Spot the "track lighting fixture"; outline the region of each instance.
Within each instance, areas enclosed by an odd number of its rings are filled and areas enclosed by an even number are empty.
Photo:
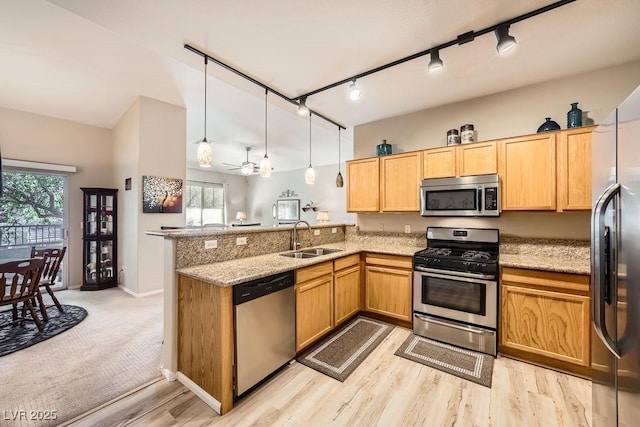
[[[306,105],[306,97],[301,97],[299,103],[298,110],[298,114],[302,116],[305,116],[309,114],[310,112],[309,108]]]
[[[349,98],[354,101],[358,100],[359,99],[361,95],[361,91],[358,85],[357,84],[355,78],[349,86]]]
[[[268,156],[267,151],[267,144],[268,138],[267,140],[268,119],[267,121],[268,115],[267,116],[268,110],[268,89],[265,89],[265,153],[263,158],[260,164],[260,172],[261,176],[267,178],[271,176],[272,169],[271,162]]]
[[[515,48],[517,43],[515,38],[509,34],[509,24],[502,24],[497,26],[494,32],[496,37],[498,41],[496,48],[499,54],[504,54],[511,51]]]
[[[212,166],[212,150],[210,145],[206,138],[207,124],[206,126],[207,112],[207,65],[208,61],[206,56],[204,59],[205,68],[204,66],[204,95],[205,100],[204,105],[204,137],[198,144],[197,152],[196,155],[198,166],[207,168]]]
[[[306,184],[310,184],[310,185],[315,183],[315,172],[311,164],[311,114],[309,114],[309,165],[305,173],[305,180]]]
[[[433,72],[441,70],[443,67],[443,61],[440,59],[439,54],[439,50],[437,49],[431,49],[430,57],[431,57],[430,61],[428,65],[428,70],[429,72]]]

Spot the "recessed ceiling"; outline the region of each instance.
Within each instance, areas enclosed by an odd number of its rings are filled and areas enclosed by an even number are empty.
[[[138,94],[187,107],[187,160],[193,163],[194,142],[202,137],[203,97],[203,59],[182,47],[187,42],[289,96],[293,97],[455,38],[466,31],[476,31],[553,2],[545,1],[475,0],[423,1],[353,0],[310,2],[275,0],[268,2],[185,0],[178,2],[147,0],[134,1],[34,0],[27,2],[5,2],[0,19],[0,54],[2,58],[0,105],[111,128]],[[479,37],[473,42],[445,49],[439,54],[446,66],[437,76],[426,72],[428,55],[359,80],[364,95],[356,104],[347,99],[346,84],[308,98],[308,106],[349,127],[343,134],[343,156],[351,154],[352,126],[372,121],[640,59],[639,7],[637,0],[580,0],[511,26],[511,34],[519,41],[515,53],[500,58],[495,51],[496,40],[492,33]],[[218,144],[217,162],[240,164],[245,158],[245,146],[253,147],[251,161],[260,161],[264,139],[264,91],[214,64],[209,66],[208,138]],[[269,152],[277,171],[305,167],[308,161],[308,121],[298,117],[293,106],[271,95],[269,117]],[[337,128],[313,117],[314,166],[337,162]]]

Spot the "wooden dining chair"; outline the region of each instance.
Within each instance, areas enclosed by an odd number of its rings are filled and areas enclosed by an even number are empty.
[[[41,288],[45,288],[59,311],[63,313],[63,308],[54,293],[51,287],[55,282],[63,259],[66,252],[66,246],[61,249],[57,248],[53,248],[37,249],[32,246],[31,257],[34,258],[39,257],[43,258],[45,262],[36,293],[36,297],[44,320],[47,321],[48,317],[42,296]]]
[[[37,315],[32,303],[32,300],[38,291],[38,285],[45,261],[45,258],[34,258],[21,261],[16,261],[0,264],[0,289],[2,290],[0,296],[0,306],[8,305],[12,305],[12,321],[7,324],[17,324],[25,321],[27,309],[40,331],[44,329],[41,321]],[[23,303],[22,315],[19,319],[18,312],[18,304]]]

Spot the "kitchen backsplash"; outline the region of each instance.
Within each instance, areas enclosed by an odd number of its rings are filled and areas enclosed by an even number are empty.
[[[291,229],[286,230],[265,228],[258,230],[249,230],[245,233],[223,234],[191,237],[185,236],[176,239],[176,267],[181,268],[261,255],[270,253],[287,251],[291,249]],[[298,226],[298,237],[304,248],[305,247],[345,241],[345,228],[353,228],[353,226],[343,225],[337,225],[333,227],[326,227],[314,228],[311,233],[304,227]],[[204,249],[205,241],[217,240],[217,249]],[[237,245],[235,240],[239,237],[246,237],[246,245]],[[320,236],[313,235],[313,230],[320,230]],[[332,233],[332,228],[336,228],[336,233]]]
[[[382,244],[416,246],[421,247],[426,247],[426,237],[425,232],[413,233],[409,233],[366,231],[361,231],[359,227],[347,227],[345,239],[346,241],[365,245],[368,243],[378,245]]]
[[[505,235],[500,235],[500,253],[507,254],[525,255],[564,258],[589,258],[590,254],[590,240],[562,239],[527,238]]]

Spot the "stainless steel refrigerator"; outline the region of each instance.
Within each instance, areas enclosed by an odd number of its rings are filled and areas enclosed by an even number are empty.
[[[640,90],[640,86],[594,130],[592,141],[592,181],[593,203],[591,232],[592,358],[591,363],[593,379],[592,398],[594,427],[613,426],[640,426]]]

